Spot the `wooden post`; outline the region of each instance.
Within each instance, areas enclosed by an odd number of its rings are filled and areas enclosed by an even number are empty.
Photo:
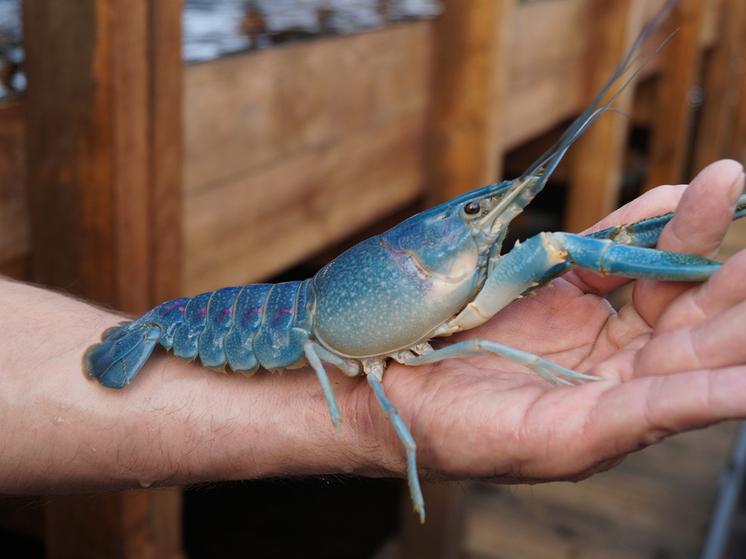
[[[675,184],[688,179],[684,174],[691,136],[692,110],[689,100],[690,92],[699,79],[701,63],[701,51],[699,40],[702,17],[705,4],[704,0],[683,0],[672,13],[667,23],[671,31],[678,29],[659,54],[663,57],[662,71],[656,93],[657,99],[650,149],[650,163],[644,186],[644,191],[663,184]]]
[[[457,195],[497,180],[500,170],[499,124],[507,78],[507,66],[504,62],[507,56],[509,36],[508,29],[513,4],[512,0],[445,0],[445,11],[434,24],[434,71],[431,106],[425,151],[427,186],[433,194],[433,202],[442,202]]]
[[[180,38],[181,0],[83,0],[76,2],[53,0],[25,0],[24,5],[24,40],[28,86],[25,99],[27,115],[27,171],[32,233],[32,279],[126,311],[142,313],[166,294],[179,292],[181,217],[181,75]],[[46,508],[48,553],[50,557],[181,557],[180,509],[181,493],[177,489],[80,497],[55,497]]]
[[[25,101],[27,108],[27,164],[34,257],[33,276],[37,282],[63,287],[74,293],[126,311],[141,312],[162,299],[155,294],[176,293],[180,282],[181,82],[180,34],[181,0],[89,0],[82,2],[58,2],[51,0],[24,1],[24,30],[28,84]]]
[[[150,211],[151,236],[149,240],[151,259],[151,305],[182,296],[182,263],[183,253],[182,222],[183,125],[182,121],[183,67],[181,48],[181,34],[182,0],[150,0],[150,18],[151,70],[150,76],[151,138],[150,178],[151,182]]]
[[[746,9],[739,3],[740,11],[736,24],[738,32],[735,41],[737,45],[737,49],[731,62],[732,68],[735,75],[732,87],[727,93],[733,116],[733,124],[727,139],[725,155],[746,164]]]
[[[627,120],[608,115],[599,119],[574,144],[572,154],[571,187],[569,191],[565,220],[565,230],[575,232],[585,229],[613,210],[617,202],[621,179],[622,158],[627,136]],[[588,103],[604,85],[635,37],[636,29],[630,29],[635,25],[630,20],[632,3],[628,0],[616,2],[589,2],[588,7],[589,34],[588,47],[588,72],[586,96]],[[632,93],[628,88],[614,105],[624,111],[631,107]]]
[[[743,55],[744,43],[743,30],[746,26],[746,6],[743,2],[723,1],[718,22],[717,40],[704,65],[703,80],[703,102],[699,118],[690,174],[695,175],[707,165],[724,156],[727,151],[726,144],[735,124],[733,116],[739,84],[738,68],[746,68],[746,61]]]

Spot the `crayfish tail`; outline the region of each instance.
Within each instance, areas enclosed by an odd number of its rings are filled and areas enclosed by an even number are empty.
[[[111,388],[122,388],[131,382],[151,354],[160,337],[160,329],[152,325],[143,325],[133,330],[124,333],[118,337],[109,336],[105,341],[91,346],[87,349],[83,357],[83,369],[85,374],[89,379],[98,381],[101,385]]]

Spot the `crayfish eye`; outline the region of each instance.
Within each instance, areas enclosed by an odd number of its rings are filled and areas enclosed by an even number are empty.
[[[473,201],[466,204],[463,209],[464,213],[467,215],[473,216],[479,214],[481,211],[481,205],[477,202]]]

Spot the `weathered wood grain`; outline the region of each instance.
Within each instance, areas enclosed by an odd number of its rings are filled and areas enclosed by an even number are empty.
[[[114,191],[111,186],[115,163],[112,153],[113,138],[111,35],[106,31],[110,20],[109,6],[105,3],[50,3],[39,0],[24,3],[26,66],[29,83],[25,98],[28,114],[27,166],[34,245],[34,279],[42,283],[63,286],[101,302],[116,305],[114,206]],[[79,32],[72,33],[62,22],[74,22]]]
[[[647,190],[663,184],[675,184],[687,181],[693,177],[684,176],[691,138],[692,112],[689,96],[692,88],[699,80],[702,54],[699,39],[705,2],[701,0],[683,0],[677,7],[666,22],[667,28],[671,30],[679,29],[660,54],[664,62],[657,93],[658,100],[650,145],[649,166],[643,189]]]
[[[746,6],[740,2],[722,2],[720,17],[717,24],[714,42],[711,50],[706,53],[703,63],[702,85],[704,97],[699,117],[692,155],[691,172],[695,174],[714,161],[727,154],[727,144],[736,123],[734,93],[738,91],[738,60],[746,46],[743,42],[742,30],[746,25]]]
[[[24,4],[26,64],[29,83],[25,98],[28,118],[27,164],[34,249],[34,277],[38,282],[67,287],[70,291],[124,310],[142,312],[154,304],[153,270],[168,269],[173,283],[179,281],[179,268],[152,258],[153,243],[168,241],[168,232],[180,237],[180,211],[164,212],[169,218],[168,228],[153,229],[152,213],[156,205],[153,183],[170,185],[166,190],[177,208],[180,197],[180,111],[178,107],[182,65],[178,54],[181,0],[138,1],[96,0],[85,3],[60,3],[32,0]],[[167,30],[163,18],[153,18],[161,12],[170,14],[172,30]],[[159,175],[172,177],[167,180],[155,181]]]
[[[423,110],[427,106],[431,55],[430,22],[418,22],[345,37],[337,37],[254,52],[187,67],[184,88],[184,135],[185,147],[184,184],[187,195],[223,182],[306,149],[341,141],[346,135]]]
[[[424,111],[409,117],[373,127],[336,143],[309,149],[264,168],[259,172],[237,177],[234,181],[193,194],[185,199],[185,293],[191,295],[229,285],[239,285],[265,279],[329,244],[341,239],[412,200],[422,191],[423,177],[421,160],[424,125]]]
[[[149,34],[151,49],[151,96],[149,102],[151,113],[149,176],[150,181],[149,216],[151,234],[148,247],[151,259],[150,296],[152,305],[180,296],[182,289],[183,263],[183,156],[184,130],[183,119],[184,77],[181,44],[182,0],[150,0]]]
[[[627,122],[620,118],[601,118],[577,140],[572,150],[573,176],[565,214],[565,224],[568,231],[577,232],[593,224],[616,207],[621,180],[622,159],[627,136]],[[631,0],[626,0],[619,2],[589,3],[586,15],[589,32],[587,74],[585,82],[585,105],[597,95],[635,39],[645,20],[646,14],[637,8],[639,4]],[[614,104],[618,109],[629,112],[632,102],[633,91],[629,87]]]

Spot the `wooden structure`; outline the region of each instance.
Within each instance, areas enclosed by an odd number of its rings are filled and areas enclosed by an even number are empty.
[[[139,312],[166,298],[264,279],[343,239],[418,199],[440,200],[499,178],[503,154],[580,113],[648,18],[662,2],[565,0],[517,3],[512,0],[445,0],[445,13],[437,20],[412,22],[376,31],[293,44],[186,67],[180,57],[181,0],[93,0],[83,3],[24,0],[24,26],[28,90],[23,98],[0,104],[0,273],[57,286],[123,310]],[[743,54],[746,43],[746,10],[739,0],[684,0],[670,21],[682,29],[642,76],[656,81],[657,101],[649,123],[653,131],[649,184],[681,181],[693,152],[693,171],[719,156],[746,157],[746,106],[732,101],[746,95]],[[93,556],[136,555],[179,556],[178,491],[145,492],[52,502],[46,508],[50,557],[81,556],[63,535],[76,528],[76,541]],[[567,230],[581,230],[610,211],[617,201],[627,127],[624,118],[604,118],[582,138],[572,152]],[[453,550],[460,533],[459,515],[447,513],[460,505],[444,493],[442,514],[432,512],[426,530],[452,541],[438,548]],[[698,126],[702,137],[692,136],[688,92],[699,80],[706,95]],[[108,518],[104,532],[88,533],[84,519],[91,514]],[[635,105],[632,86],[620,102],[628,109]]]

